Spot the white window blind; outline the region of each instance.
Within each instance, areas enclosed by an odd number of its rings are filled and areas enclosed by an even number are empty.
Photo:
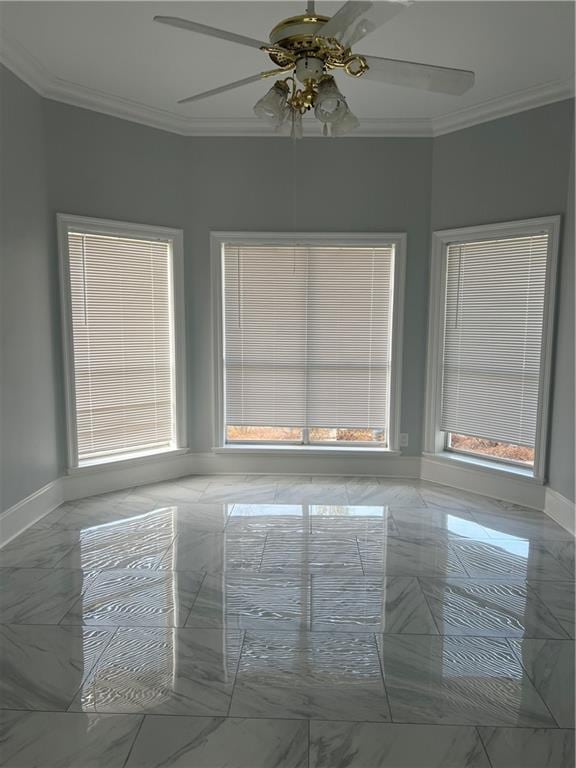
[[[77,454],[78,461],[171,447],[175,440],[174,355],[171,265],[171,242],[77,232],[68,232],[68,257],[71,300]]]
[[[389,429],[390,374],[394,283],[394,245],[378,247],[336,247],[320,245],[227,245],[223,247],[225,407],[226,425]]]
[[[531,447],[535,446],[538,409],[543,322],[548,253],[548,233],[484,241],[456,243],[447,246],[446,289],[441,426],[442,431],[474,436]]]

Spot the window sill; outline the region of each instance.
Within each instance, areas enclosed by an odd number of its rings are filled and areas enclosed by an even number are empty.
[[[465,469],[477,470],[503,476],[508,476],[523,480],[536,485],[544,485],[544,479],[534,476],[532,469],[488,460],[477,457],[466,456],[449,452],[441,453],[423,453],[423,458]]]
[[[314,456],[340,456],[360,458],[382,456],[380,457],[400,456],[402,452],[381,448],[374,448],[365,446],[353,447],[325,446],[273,445],[264,446],[243,444],[244,445],[229,445],[218,447],[212,449],[215,454],[237,454],[242,453],[256,455],[291,455]]]
[[[189,448],[183,448],[173,449],[171,448],[163,450],[151,452],[141,452],[130,454],[126,454],[125,458],[112,457],[100,460],[95,460],[84,463],[80,466],[68,468],[67,474],[73,476],[91,474],[95,472],[102,471],[111,470],[151,463],[158,460],[161,461],[175,456],[184,455],[189,452]]]

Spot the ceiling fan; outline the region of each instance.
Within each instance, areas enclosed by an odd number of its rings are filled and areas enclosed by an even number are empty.
[[[324,135],[342,135],[356,128],[359,123],[337,86],[331,70],[343,70],[348,76],[459,96],[474,85],[474,73],[470,71],[352,53],[352,46],[411,4],[410,0],[347,1],[332,18],[316,14],[314,1],[309,0],[304,14],[280,21],[270,32],[269,43],[177,17],[154,16],[156,22],[260,49],[269,55],[276,68],[179,100],[179,104],[188,103],[219,94],[259,80],[290,72],[294,73],[277,81],[254,107],[254,113],[278,129],[289,125],[292,137],[302,137],[302,116],[313,107],[315,116],[323,125]]]

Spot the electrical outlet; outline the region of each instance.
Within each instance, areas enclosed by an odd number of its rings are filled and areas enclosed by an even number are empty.
[[[408,447],[409,441],[408,437],[409,439],[408,433],[400,433],[400,448],[404,448]]]

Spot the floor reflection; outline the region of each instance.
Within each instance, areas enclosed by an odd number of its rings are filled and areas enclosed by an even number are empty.
[[[367,765],[380,764],[382,755],[401,754],[398,765],[407,764],[407,744],[435,743],[442,755],[458,754],[458,765],[473,764],[481,746],[475,725],[495,744],[501,731],[525,734],[553,754],[571,748],[564,731],[573,723],[574,627],[574,541],[546,516],[420,483],[373,481],[338,482],[325,496],[326,483],[263,479],[239,481],[236,477],[220,482],[206,478],[183,480],[72,503],[53,513],[0,551],[4,590],[1,596],[3,653],[0,688],[3,706],[16,710],[40,710],[41,719],[7,714],[8,754],[30,757],[29,764],[43,764],[28,736],[76,766],[88,755],[106,765],[118,742],[120,765],[136,763],[150,753],[159,754],[155,764],[190,755],[205,757],[204,746],[224,765],[239,741],[251,748],[256,737],[268,742],[279,766],[287,753],[279,735],[309,733],[304,721],[312,718],[311,735],[336,725],[339,742],[348,739],[346,754],[357,754],[358,743],[366,747]],[[87,721],[101,736],[102,746],[82,731]],[[127,759],[142,714],[150,715]],[[562,759],[544,759],[541,768],[564,765]],[[365,733],[378,745],[376,753],[362,740]],[[67,760],[67,744],[82,760]],[[231,749],[220,752],[223,737]]]

